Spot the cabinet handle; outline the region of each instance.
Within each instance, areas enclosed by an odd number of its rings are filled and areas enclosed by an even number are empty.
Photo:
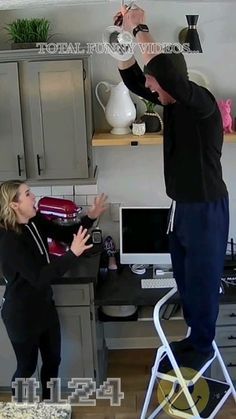
[[[231,362],[227,364],[227,367],[236,367],[236,364]]]
[[[234,313],[232,313],[228,316],[232,318],[236,317],[236,314]]]
[[[38,174],[40,177],[41,173],[42,169],[41,170],[40,163],[40,157],[38,153],[37,155],[37,164]]]
[[[20,163],[21,158],[19,154],[17,154],[17,159],[18,171],[18,175],[21,176],[23,171],[21,168],[21,161]]]
[[[236,340],[236,337],[232,335],[230,336],[228,336],[228,340]]]

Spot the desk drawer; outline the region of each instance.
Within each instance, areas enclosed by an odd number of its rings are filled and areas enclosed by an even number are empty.
[[[232,348],[228,348],[220,349],[220,352],[224,361],[226,367],[228,371],[231,378],[231,379],[236,380],[236,347]],[[215,360],[212,365],[211,370],[211,374],[212,378],[217,378],[220,380],[224,380],[224,377],[218,360]]]
[[[236,326],[236,304],[232,304],[228,305],[221,305],[220,308],[218,317],[217,321],[217,325],[226,325],[235,324]]]
[[[82,285],[74,284],[70,284],[66,285],[65,284],[61,285],[53,285],[53,288],[54,298],[56,306],[81,306],[90,305],[90,297],[89,284],[80,284]]]
[[[216,342],[219,347],[224,346],[228,347],[231,346],[236,346],[236,325],[231,325],[233,326],[227,326],[217,327],[216,330]]]

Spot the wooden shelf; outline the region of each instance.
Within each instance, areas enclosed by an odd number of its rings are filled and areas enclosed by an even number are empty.
[[[149,145],[162,144],[163,140],[162,139],[162,135],[154,133],[144,134],[146,135],[140,136],[136,136],[131,133],[130,134],[122,135],[116,135],[109,133],[97,133],[93,136],[92,145],[95,146],[126,146]]]
[[[109,133],[95,133],[92,140],[92,145],[95,147],[101,146],[105,147],[110,146],[127,146],[150,145],[157,145],[162,144],[163,138],[161,134],[153,133],[147,133],[142,136],[136,136],[131,133],[124,135],[116,135]],[[225,134],[224,139],[225,142],[236,143],[236,132],[230,134]]]

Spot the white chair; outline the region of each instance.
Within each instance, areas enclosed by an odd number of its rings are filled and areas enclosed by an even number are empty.
[[[199,372],[195,371],[190,377],[185,374],[184,369],[179,368],[161,325],[159,317],[160,313],[160,308],[177,292],[177,288],[173,287],[155,306],[153,315],[154,325],[161,340],[162,344],[157,351],[155,361],[152,369],[151,376],[141,414],[140,419],[155,419],[164,408],[172,417],[185,418],[213,419],[229,396],[232,395],[236,403],[236,391],[224,363],[215,341],[213,341],[213,348],[215,352],[213,358],[206,363]],[[154,386],[160,385],[160,380],[172,383],[168,396],[163,393],[163,400],[159,400],[159,405],[148,417],[147,415],[153,392]],[[198,410],[198,406],[191,394],[195,384],[202,377],[209,390],[208,397],[206,401],[205,406]],[[214,359],[218,360],[220,364],[225,380],[224,382],[202,376],[203,374],[211,364]],[[167,356],[173,368],[171,375],[162,373],[158,371],[160,361]],[[175,405],[176,400],[183,395],[185,398],[187,409],[177,409]],[[189,328],[187,336],[191,333]]]

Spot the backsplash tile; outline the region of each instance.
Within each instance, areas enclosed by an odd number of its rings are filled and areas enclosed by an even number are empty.
[[[69,200],[74,201],[74,196],[72,195],[65,195],[60,197],[63,199],[65,199]]]
[[[93,205],[94,201],[94,199],[98,196],[96,195],[88,195],[87,198],[87,204],[88,206]]]
[[[30,187],[31,191],[35,194],[36,197],[41,196],[39,197],[46,196],[51,196],[52,192],[52,187],[50,186],[40,186],[36,187]]]
[[[84,195],[75,195],[74,197],[74,201],[77,205],[82,206],[87,205],[87,197]]]
[[[75,185],[75,195],[97,195],[98,192],[97,185]]]
[[[59,196],[70,195],[72,196],[74,193],[74,189],[72,185],[65,186],[61,185],[63,186],[52,186],[52,193],[53,197],[55,195]]]
[[[121,203],[110,203],[109,208],[110,217],[113,222],[119,222],[119,216]]]

